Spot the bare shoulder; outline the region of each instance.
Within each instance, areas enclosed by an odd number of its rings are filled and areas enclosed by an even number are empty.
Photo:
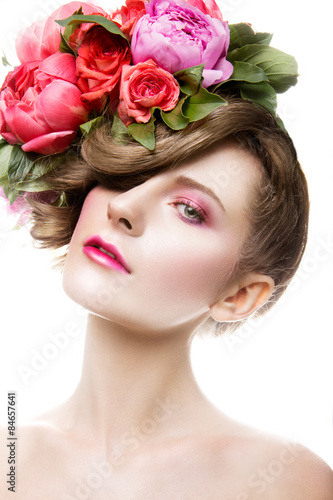
[[[306,463],[301,465],[299,469],[299,475],[306,478],[309,478],[305,484],[309,493],[309,498],[320,500],[328,500],[333,498],[333,471],[329,466],[317,457],[310,453],[306,452],[304,456]]]
[[[9,438],[7,429],[0,429],[0,441],[1,445],[0,456],[0,498],[4,500],[13,498],[12,493],[15,492],[20,499],[35,500],[42,500],[53,497],[47,490],[47,486],[41,478],[51,478],[58,472],[57,468],[62,462],[61,458],[63,450],[62,441],[58,430],[48,419],[39,418],[18,427],[14,441]]]
[[[31,463],[35,455],[40,455],[44,447],[47,447],[50,440],[54,433],[54,429],[45,421],[35,421],[28,422],[18,428],[14,437],[12,438],[8,437],[8,433],[7,429],[0,429],[0,438],[4,446],[2,446],[1,457],[3,459],[8,459],[8,454],[11,449],[15,449],[19,450],[19,455],[17,452],[16,460],[16,464],[18,459],[22,462]],[[3,452],[4,447],[8,451]]]
[[[275,470],[275,475],[280,474],[280,481],[276,481],[272,489],[274,493],[273,499],[283,498],[286,500],[302,500],[306,498],[308,500],[333,500],[333,470],[319,456],[304,446],[298,443],[285,441],[283,444],[282,450],[280,445],[276,444],[276,450],[280,449],[280,451],[274,462],[268,463],[267,469]]]
[[[321,458],[304,446],[296,442],[278,437],[244,426],[240,426],[234,436],[230,441],[228,456],[229,465],[235,470],[238,464],[238,470],[242,469],[241,480],[242,487],[238,496],[243,500],[249,500],[263,498],[271,500],[323,500],[333,500],[333,471]],[[222,462],[226,459],[225,452],[226,448],[221,446],[219,455]]]

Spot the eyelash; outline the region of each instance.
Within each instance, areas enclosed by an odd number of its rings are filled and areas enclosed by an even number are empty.
[[[199,218],[195,219],[193,219],[189,217],[184,216],[181,212],[178,211],[178,215],[181,219],[190,224],[200,225],[204,224],[207,218],[206,214],[203,209],[191,201],[189,200],[180,200],[172,204],[176,207],[179,205],[183,205],[192,208],[197,214]]]

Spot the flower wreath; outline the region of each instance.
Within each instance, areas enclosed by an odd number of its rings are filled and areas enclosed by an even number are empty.
[[[65,155],[76,153],[81,140],[105,120],[113,118],[112,135],[128,134],[151,151],[155,146],[154,128],[156,120],[161,120],[173,130],[181,130],[190,123],[202,119],[217,107],[227,105],[226,101],[214,92],[221,86],[267,108],[272,114],[276,114],[276,93],[282,93],[297,82],[297,64],[295,58],[269,46],[272,36],[268,33],[255,33],[248,23],[227,24],[214,0],[126,0],[126,4],[110,14],[92,4],[74,1],[59,8],[44,22],[36,21],[32,26],[21,31],[16,42],[16,51],[21,64],[7,75],[0,92],[0,177],[0,186],[13,210],[17,207],[22,211],[22,200],[37,196],[59,205],[66,203],[64,196],[50,196],[49,189],[42,176],[62,162]]]

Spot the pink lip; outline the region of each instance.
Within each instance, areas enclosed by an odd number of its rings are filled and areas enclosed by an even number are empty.
[[[114,269],[128,274],[131,272],[130,269],[125,260],[114,245],[106,242],[98,235],[93,235],[85,240],[84,244],[83,251],[89,258],[98,264],[110,269]]]

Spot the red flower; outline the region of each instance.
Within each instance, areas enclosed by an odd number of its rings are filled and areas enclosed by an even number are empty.
[[[75,71],[75,58],[71,55],[58,52],[41,62],[32,62],[23,64],[8,74],[0,93],[0,133],[9,144],[23,144],[22,149],[27,152],[32,151],[44,154],[53,154],[62,152],[69,146],[76,136],[76,132],[80,125],[88,120],[88,108],[81,100],[81,92],[75,84],[76,80]]]
[[[216,18],[222,21],[223,21],[222,13],[221,12],[215,1],[216,0],[185,0],[188,4],[198,8],[204,13],[209,15],[214,18]]]
[[[73,32],[70,36],[69,39],[69,45],[76,55],[87,33],[93,26],[97,26],[99,24],[97,23],[81,23]],[[112,21],[112,17],[107,14],[102,14],[99,12],[95,12],[90,14],[91,15],[98,15],[103,17],[111,21]]]
[[[126,0],[126,4],[112,14],[112,20],[120,25],[123,33],[131,37],[136,23],[140,17],[141,17],[146,13],[145,6],[145,2],[141,0]]]
[[[118,114],[126,126],[135,120],[137,123],[147,123],[151,117],[151,107],[158,107],[165,111],[169,111],[175,108],[179,98],[180,89],[176,79],[168,72],[157,66],[153,60],[148,61],[132,66],[127,65],[123,66],[120,91],[120,102],[118,108]]]
[[[101,8],[89,3],[77,1],[74,1],[61,6],[55,11],[44,21],[38,20],[28,27],[21,30],[16,40],[16,51],[21,63],[45,59],[59,50],[59,45],[61,40],[60,33],[63,33],[65,28],[61,28],[54,20],[64,19],[70,16],[82,6],[84,15],[98,14],[101,15],[106,15],[105,11]]]
[[[78,79],[77,85],[83,93],[82,99],[90,104],[91,107],[101,110],[105,104],[107,95],[113,91],[119,82],[121,73],[122,65],[130,63],[131,59],[130,49],[127,41],[122,37],[109,32],[99,25],[94,25],[87,33],[83,40],[79,49],[76,64]]]

